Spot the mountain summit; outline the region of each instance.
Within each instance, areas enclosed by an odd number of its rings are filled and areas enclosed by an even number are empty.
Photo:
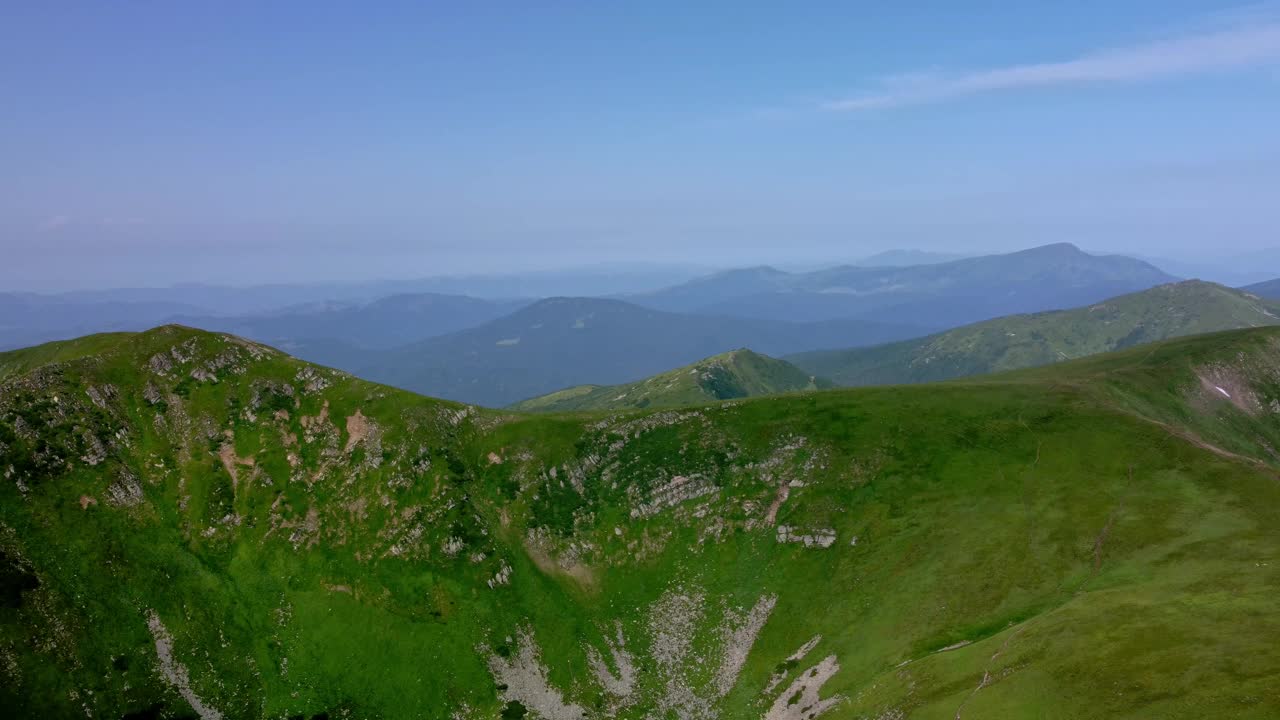
[[[548,412],[553,411],[622,409],[702,404],[717,401],[831,387],[830,381],[812,376],[789,363],[745,349],[739,349],[701,360],[697,363],[625,385],[607,386],[577,386],[520,402],[511,407],[516,410]]]

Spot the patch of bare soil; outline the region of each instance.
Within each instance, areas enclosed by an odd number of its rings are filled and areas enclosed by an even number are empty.
[[[239,475],[236,466],[249,467],[254,467],[257,463],[252,455],[244,458],[238,457],[234,447],[232,430],[225,431],[226,440],[219,448],[218,456],[224,468],[232,480],[233,492],[238,488]]]
[[[778,512],[783,504],[789,496],[790,492],[790,488],[789,483],[784,483],[779,486],[774,499],[767,510],[765,520],[766,526],[771,527],[775,524]]]
[[[1228,402],[1243,412],[1252,416],[1259,415],[1263,410],[1263,406],[1245,377],[1233,368],[1217,366],[1198,368],[1196,375],[1200,383],[1200,404],[1212,406],[1216,402]]]
[[[355,413],[346,419],[346,427],[348,435],[348,439],[344,451],[348,453],[361,444],[369,434],[371,427],[370,421],[362,413],[358,408]]]
[[[549,575],[564,575],[574,579],[583,589],[593,589],[596,583],[595,573],[590,567],[582,563],[555,557],[553,549],[547,539],[541,534],[531,530],[523,543],[526,553],[539,569]]]

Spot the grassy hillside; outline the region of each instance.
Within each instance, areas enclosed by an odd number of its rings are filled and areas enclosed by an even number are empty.
[[[739,349],[711,357],[694,364],[656,375],[635,383],[611,386],[577,386],[520,402],[512,406],[512,410],[545,412],[555,412],[579,410],[617,410],[702,404],[717,401],[831,387],[830,381],[812,376],[789,363],[744,349]]]
[[[0,353],[0,380],[16,375],[22,374],[47,364],[65,362],[78,359],[113,348],[136,333],[120,332],[122,333],[104,333],[66,341],[55,341],[32,347]]]
[[[684,409],[575,417],[507,414],[419,397],[313,366],[235,338],[170,327],[124,338],[88,338],[82,352],[64,346],[46,364],[0,381],[0,704],[14,717],[727,718],[1271,718],[1279,714],[1280,464],[1280,330],[1264,329],[1174,341],[1042,370],[944,385],[825,391]]]
[[[1073,310],[1005,317],[917,339],[870,348],[803,353],[786,358],[806,371],[829,378],[841,385],[863,385],[925,382],[1050,364],[1168,338],[1231,329],[1280,324],[1280,304],[1251,294],[1202,281],[1188,281],[1162,286]]]

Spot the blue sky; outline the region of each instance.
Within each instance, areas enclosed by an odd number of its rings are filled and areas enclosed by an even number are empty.
[[[1098,249],[1171,256],[1232,255],[1280,244],[1280,6],[1166,0],[1154,2],[1000,3],[748,3],[237,3],[33,3],[6,8],[0,28],[1,156],[0,242],[17,262],[0,271],[0,287],[22,288],[405,276],[630,261],[716,264],[839,262],[896,246],[955,252],[1001,251],[1063,240]]]

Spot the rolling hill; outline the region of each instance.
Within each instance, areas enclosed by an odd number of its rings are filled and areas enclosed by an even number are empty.
[[[1125,256],[1092,256],[1067,243],[1060,243],[1002,255],[992,255],[907,267],[872,267],[846,266],[805,273],[787,273],[767,267],[725,272],[700,278],[665,290],[631,297],[632,301],[655,309],[760,318],[814,321],[856,316],[881,322],[951,327],[1017,312],[1032,312],[1073,307],[1177,280],[1153,266]]]
[[[854,718],[1274,718],[1280,710],[1279,485],[1280,330],[1264,329],[1182,339],[980,382],[813,392],[684,409],[583,416],[509,414],[420,397],[303,363],[250,341],[175,327],[28,352],[0,384],[0,703],[12,717],[548,718],[552,720],[649,717],[850,720]]]
[[[926,382],[1048,364],[1174,337],[1224,330],[1280,324],[1280,304],[1249,293],[1201,281],[1184,281],[1110,299],[1101,303],[1077,309],[1001,318],[917,339],[869,348],[803,353],[786,358],[807,371],[828,378],[842,385],[863,385]]]
[[[558,412],[580,410],[612,410],[704,404],[708,402],[833,387],[830,381],[812,376],[789,363],[744,349],[739,349],[708,358],[691,365],[656,375],[634,383],[611,386],[576,386],[520,402],[510,407],[514,410],[538,412]]]
[[[484,325],[378,353],[371,353],[342,367],[370,379],[432,396],[497,407],[578,385],[612,385],[634,381],[743,346],[769,355],[850,344],[872,344],[926,334],[925,329],[853,319],[818,323],[802,323],[660,312],[615,300],[591,298],[551,298]]]

